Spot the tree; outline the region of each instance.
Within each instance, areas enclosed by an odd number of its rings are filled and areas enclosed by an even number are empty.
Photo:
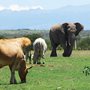
[[[0,35],[0,39],[4,39],[5,37],[2,35]]]
[[[31,34],[24,36],[27,37],[31,40],[32,43],[31,48],[32,50],[33,48],[33,43],[35,40],[36,39],[41,37],[43,36],[39,33],[37,34],[33,34],[29,35]]]
[[[78,49],[86,50],[90,50],[90,37],[86,37],[86,38],[81,39],[79,43],[78,44]]]

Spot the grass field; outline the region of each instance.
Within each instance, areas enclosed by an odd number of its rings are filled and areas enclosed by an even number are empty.
[[[62,51],[58,51],[58,57],[51,58],[49,57],[50,53],[50,51],[47,51],[46,56],[45,54],[45,59],[46,63],[44,67],[42,66],[34,66],[31,70],[30,69],[28,74],[27,77],[27,83],[21,84],[19,83],[20,81],[19,77],[17,72],[16,71],[16,76],[18,83],[19,84],[10,85],[9,82],[10,76],[10,72],[8,68],[9,67],[5,67],[0,70],[0,90],[90,90],[90,75],[86,76],[82,73],[84,66],[90,66],[90,51],[73,51],[72,56],[70,57],[64,58],[66,57],[62,57]]]

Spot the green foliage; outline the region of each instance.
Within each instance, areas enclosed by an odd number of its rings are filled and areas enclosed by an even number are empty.
[[[27,37],[32,41],[31,49],[33,49],[33,43],[35,40],[36,39],[41,37],[43,36],[39,33],[35,34],[36,33],[29,35],[24,36]]]
[[[85,37],[87,38],[83,38],[79,41],[78,45],[78,48],[82,50],[90,50],[90,37]]]
[[[31,39],[32,40],[32,44],[33,43],[35,39],[41,37],[46,40],[47,46],[48,44],[48,49],[51,50],[51,45],[49,37],[49,30],[35,30],[23,29],[20,29],[16,30],[0,30],[0,38],[9,38],[20,37],[25,36]],[[90,49],[90,30],[85,30],[81,32],[77,38],[77,49],[79,49],[82,50],[80,49],[85,50]],[[58,46],[57,49],[60,50],[63,48],[60,46]],[[31,47],[32,49],[32,46]]]
[[[0,35],[0,39],[4,39],[5,37],[2,35]]]
[[[45,40],[47,44],[47,49],[51,50],[51,46],[50,39],[47,39]]]
[[[34,34],[26,35],[26,37],[28,37],[32,42],[36,41],[34,40],[43,36],[39,33],[35,34],[34,32]]]

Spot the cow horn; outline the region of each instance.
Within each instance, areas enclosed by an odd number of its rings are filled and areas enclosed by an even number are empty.
[[[33,66],[34,65],[28,67],[27,65],[27,70],[32,68]]]

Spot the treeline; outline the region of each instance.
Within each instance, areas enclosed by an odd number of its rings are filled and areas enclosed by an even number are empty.
[[[48,46],[48,49],[51,49],[51,46],[49,37],[44,38],[44,35],[40,33],[36,34],[35,33],[33,34],[24,36],[27,37],[30,39],[31,39],[32,42],[31,49],[33,49],[33,42],[36,40],[34,39],[41,38],[45,39],[45,40]]]
[[[79,35],[76,39],[75,44],[73,49],[82,50],[90,50],[90,37],[89,36],[87,37],[81,38]],[[44,38],[42,34],[38,33],[38,34],[27,35],[26,37],[30,38],[32,42],[33,43],[35,39],[40,37],[45,39],[48,46],[49,51],[51,49],[51,45],[49,37],[48,38]],[[62,49],[62,47],[60,46],[56,49]]]
[[[77,37],[75,43],[75,45],[73,49],[82,50],[90,50],[90,36],[89,35],[87,36],[81,37],[81,35]],[[25,37],[26,37],[30,38],[32,42],[33,43],[35,39],[40,37],[45,39],[48,46],[48,49],[51,49],[51,45],[50,40],[48,34],[49,33],[44,33],[38,32],[40,33],[33,33],[29,34],[31,33],[25,35],[21,35]],[[0,35],[0,38],[9,38],[7,37],[6,37],[2,35]],[[21,37],[21,36],[13,36],[15,37],[8,37],[10,38]],[[62,47],[60,46],[56,49],[62,49]],[[32,45],[31,48],[32,50]]]
[[[90,50],[90,37],[89,36],[84,38],[78,39],[77,40],[77,49],[80,50]]]

